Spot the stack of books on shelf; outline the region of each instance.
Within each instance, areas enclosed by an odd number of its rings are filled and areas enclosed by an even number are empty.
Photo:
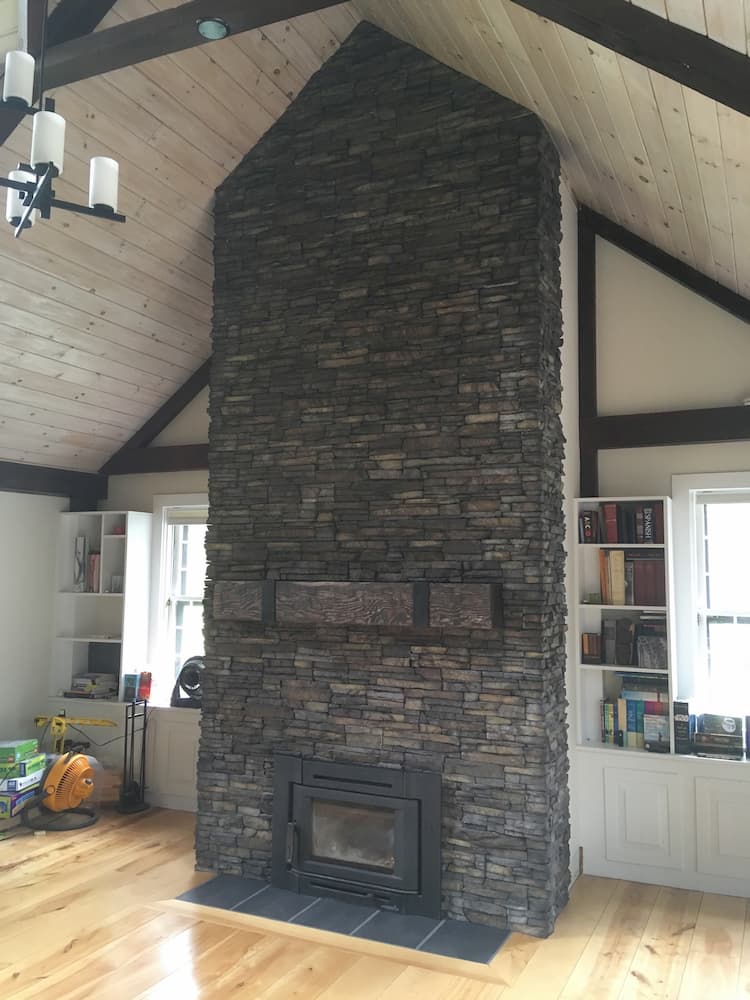
[[[26,803],[35,795],[43,777],[47,759],[46,754],[39,752],[37,738],[0,741],[0,833],[18,816]]]
[[[619,696],[603,698],[600,704],[601,732],[602,743],[635,749],[644,749],[653,752],[668,752],[670,748],[669,733],[669,695],[667,678],[663,676],[634,675],[622,673],[620,677],[622,686]]]
[[[665,606],[666,600],[664,552],[639,549],[600,549],[599,554],[600,581],[602,604],[611,605]]]
[[[595,509],[581,511],[579,518],[579,541],[583,543],[626,544],[662,544],[664,540],[664,514],[662,501],[621,503],[604,501]]]
[[[581,654],[583,663],[608,665],[633,666],[648,670],[666,670],[668,666],[666,616],[664,612],[639,611],[627,613],[603,613],[601,623],[601,633],[583,633],[581,639]]]

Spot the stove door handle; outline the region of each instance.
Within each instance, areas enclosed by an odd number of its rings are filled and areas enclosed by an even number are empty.
[[[297,846],[298,842],[297,831],[297,825],[293,822],[287,823],[286,838],[286,864],[293,867],[297,862]]]

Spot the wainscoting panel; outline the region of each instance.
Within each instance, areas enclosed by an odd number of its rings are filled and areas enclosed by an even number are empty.
[[[604,768],[604,782],[606,858],[610,861],[678,868],[682,867],[682,832],[677,812],[679,802],[678,775],[670,773],[651,773],[615,768]]]

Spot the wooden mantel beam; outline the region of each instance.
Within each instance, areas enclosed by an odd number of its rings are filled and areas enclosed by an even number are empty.
[[[224,19],[234,35],[336,5],[342,0],[192,0],[178,6],[99,31],[96,35],[76,39],[51,47],[47,53],[45,76],[48,88],[54,88],[199,45],[207,41],[197,32],[196,21],[207,17]]]
[[[692,31],[625,0],[511,0],[515,4],[535,13],[743,114],[750,115],[750,58],[702,34]]]

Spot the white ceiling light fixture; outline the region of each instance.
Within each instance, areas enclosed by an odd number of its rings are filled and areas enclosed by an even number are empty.
[[[1,106],[33,117],[30,163],[22,163],[5,178],[0,177],[0,186],[8,189],[6,204],[6,219],[14,228],[16,237],[32,226],[37,218],[50,219],[52,207],[124,223],[126,217],[117,213],[119,170],[118,162],[108,157],[93,157],[90,162],[88,206],[57,199],[51,183],[63,172],[65,137],[65,119],[55,112],[55,100],[44,97],[44,65],[48,11],[45,3],[39,71],[39,92],[38,105],[34,106],[34,88],[36,72],[36,62],[33,56],[23,51],[11,51],[6,54]]]

